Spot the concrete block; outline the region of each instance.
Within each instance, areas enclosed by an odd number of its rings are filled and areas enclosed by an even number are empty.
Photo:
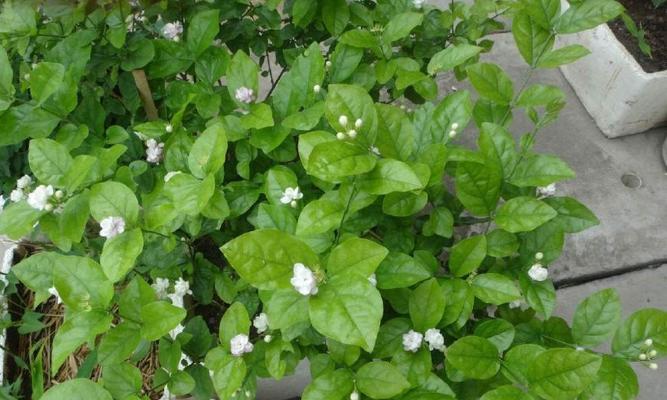
[[[636,272],[628,273],[605,279],[598,280],[585,284],[564,288],[558,291],[558,305],[555,313],[571,322],[576,306],[586,297],[600,290],[607,288],[614,288],[618,290],[623,306],[623,319],[639,309],[649,307],[663,309],[667,309],[667,270],[667,264],[655,269],[646,269]],[[667,363],[664,359],[658,362],[659,368],[656,372],[634,362],[633,367],[638,376],[640,387],[640,394],[637,400],[656,400],[665,398],[664,394],[667,390],[667,381],[664,373]]]

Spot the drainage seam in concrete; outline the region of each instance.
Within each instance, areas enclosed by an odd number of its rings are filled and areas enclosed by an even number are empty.
[[[568,278],[554,282],[555,287],[559,289],[581,285],[596,281],[641,271],[646,270],[656,269],[666,264],[667,264],[667,259],[660,259],[645,263],[639,264],[618,269],[613,271],[596,273],[583,275],[575,278]]]

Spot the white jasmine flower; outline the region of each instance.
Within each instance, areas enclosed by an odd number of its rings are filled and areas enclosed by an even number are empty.
[[[368,281],[374,286],[377,286],[377,278],[375,272],[368,277]]]
[[[189,282],[181,277],[179,277],[179,278],[174,284],[174,296],[183,297],[187,294],[192,294],[192,291],[191,291],[189,286]]]
[[[3,211],[4,207],[5,203],[6,205],[6,200],[3,195],[0,195],[0,212]]]
[[[178,337],[178,335],[184,331],[184,326],[181,324],[179,324],[173,329],[169,332],[170,337],[174,340]]]
[[[410,352],[417,352],[422,345],[423,337],[421,333],[410,330],[409,332],[403,335],[402,340],[404,350]]]
[[[250,104],[254,102],[255,98],[253,89],[252,89],[245,87],[241,87],[237,89],[236,88],[235,95],[236,100],[242,103],[246,104]]]
[[[486,307],[486,311],[487,315],[491,318],[494,318],[497,310],[497,306],[495,305],[489,305]]]
[[[164,25],[162,29],[162,35],[166,38],[170,40],[179,41],[181,36],[183,32],[183,26],[180,20],[172,23],[171,22]]]
[[[99,234],[101,236],[110,239],[124,232],[125,230],[125,222],[123,218],[115,216],[111,216],[103,219],[100,223],[101,228]]]
[[[256,331],[260,334],[268,330],[269,325],[267,313],[260,313],[255,317],[253,321],[253,326],[258,330]]]
[[[318,294],[317,280],[313,272],[307,267],[301,263],[296,263],[293,267],[293,276],[290,281],[290,282],[296,291],[305,296]]]
[[[173,128],[172,124],[167,124],[165,128],[165,130],[168,134],[169,133],[173,132]]]
[[[645,345],[648,346],[652,346],[653,344],[653,339],[649,338],[647,338],[644,342]]]
[[[244,334],[240,334],[233,337],[230,341],[230,346],[231,354],[238,357],[246,353],[250,353],[253,349],[253,344],[249,342],[249,337]]]
[[[14,189],[10,194],[10,200],[13,202],[17,202],[23,200],[25,196],[23,190],[19,189]]]
[[[170,284],[170,283],[169,279],[163,278],[159,278],[159,276],[151,286],[154,290],[159,300],[160,299],[164,299],[168,297],[168,291]]]
[[[355,121],[355,127],[356,129],[360,129],[363,125],[363,120],[360,118]]]
[[[520,308],[522,306],[523,302],[524,301],[520,299],[518,300],[513,301],[509,303],[508,304],[509,308],[512,309]]]
[[[164,181],[165,183],[169,181],[170,179],[179,174],[183,172],[180,171],[169,171],[164,177]]]
[[[6,249],[3,256],[2,263],[0,269],[0,273],[2,274],[2,278],[0,278],[6,284],[7,284],[6,280],[6,276],[9,272],[13,262],[14,258],[14,251],[19,247],[15,244],[10,247]]]
[[[47,186],[43,185],[39,185],[34,191],[29,194],[27,201],[30,206],[40,211],[45,209],[50,198],[54,193],[54,188],[50,185]]]
[[[359,393],[357,391],[353,391],[350,395],[349,399],[352,400],[359,400],[360,398]]]
[[[357,131],[353,129],[348,131],[348,136],[353,139],[357,136]]]
[[[23,176],[17,180],[16,184],[18,189],[24,189],[30,186],[33,182],[32,178],[27,175]]]
[[[369,149],[371,152],[377,156],[381,156],[381,154],[378,147],[374,146],[371,146]]]
[[[548,270],[541,265],[540,263],[536,263],[529,269],[528,274],[531,279],[538,282],[545,281],[548,277]]]
[[[345,133],[341,132],[337,132],[336,136],[338,140],[344,140],[346,137]]]
[[[146,158],[147,162],[157,164],[162,160],[164,148],[164,143],[158,143],[155,139],[150,138],[145,143],[147,147],[146,152]]]
[[[346,127],[348,123],[348,117],[345,115],[341,115],[338,120],[339,124],[344,127]]]
[[[445,349],[444,341],[444,337],[438,329],[433,328],[429,329],[425,333],[424,340],[429,344],[429,350],[434,351],[432,350],[444,351]]]
[[[552,183],[547,186],[541,187],[537,187],[537,194],[540,196],[547,197],[552,196],[556,194],[556,187],[555,183]]]
[[[285,189],[279,201],[283,204],[289,204],[293,207],[296,207],[296,201],[303,198],[303,193],[300,191],[298,186],[294,188],[289,187]]]
[[[52,287],[48,289],[48,294],[49,292],[52,296],[56,297],[57,304],[61,304],[62,303],[62,299],[59,294],[56,288],[54,287]]]
[[[413,6],[418,9],[421,9],[423,5],[425,2],[425,0],[412,0]]]
[[[319,85],[314,85],[313,89],[314,93],[319,94],[321,90],[321,86]]]

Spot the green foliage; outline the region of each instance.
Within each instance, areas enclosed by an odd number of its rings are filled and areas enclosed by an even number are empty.
[[[633,399],[640,389],[629,362],[652,363],[667,352],[667,312],[655,309],[639,310],[622,322],[619,296],[610,289],[593,294],[578,306],[571,326],[553,315],[557,298],[553,282],[532,280],[527,272],[535,262],[549,267],[561,253],[566,236],[600,224],[594,214],[576,199],[551,195],[544,187],[575,177],[575,172],[556,156],[539,154],[532,148],[539,132],[557,118],[566,97],[557,86],[514,81],[508,72],[487,61],[500,16],[509,18],[518,51],[531,70],[567,64],[589,54],[580,44],[554,48],[557,36],[589,29],[621,14],[622,6],[613,0],[573,1],[564,13],[558,0],[454,2],[444,10],[409,0],[340,0],[47,2],[38,9],[30,2],[7,0],[0,11],[0,187],[4,207],[0,212],[0,234],[22,242],[29,251],[9,272],[5,295],[15,295],[18,281],[35,294],[15,323],[21,333],[49,333],[51,360],[45,360],[36,342],[24,364],[34,378],[32,397],[46,399],[139,399],[145,387],[183,397],[246,400],[256,397],[258,378],[289,376],[304,357],[310,360],[312,379],[301,397],[306,400],[385,399],[405,400],[500,399]],[[46,388],[41,373],[53,375],[85,345],[89,355],[78,367],[79,377]],[[63,304],[58,325],[48,325],[41,308],[57,294]],[[469,89],[440,94],[437,82],[445,75],[470,83]],[[510,121],[521,111],[534,126],[520,141]],[[141,359],[158,358],[160,367],[144,382]],[[479,133],[476,147],[458,146],[458,136]],[[612,355],[590,350],[611,339]],[[18,381],[3,389],[22,399],[32,395],[17,392]],[[4,202],[19,183],[23,198]]]

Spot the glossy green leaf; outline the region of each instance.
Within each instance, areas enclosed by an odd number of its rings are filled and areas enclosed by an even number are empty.
[[[455,276],[459,277],[467,275],[475,270],[479,267],[486,256],[487,250],[487,243],[485,235],[476,235],[460,241],[452,247],[449,260],[449,269]]]
[[[575,398],[595,381],[601,362],[601,357],[590,353],[567,348],[557,348],[544,351],[532,361],[527,371],[527,375],[531,390],[547,400],[563,400]]]
[[[542,201],[528,196],[519,196],[508,201],[500,207],[495,216],[495,222],[501,228],[511,233],[531,231],[542,225],[557,216],[557,212]]]
[[[366,364],[359,369],[356,374],[356,379],[357,387],[360,392],[374,399],[389,399],[401,393],[410,387],[409,383],[396,367],[387,362],[381,361],[375,361]]]
[[[446,352],[446,357],[449,363],[457,369],[461,371],[466,377],[473,379],[487,379],[496,375],[500,368],[499,354],[497,348],[488,340],[484,338],[470,335],[459,339],[449,346]]]

